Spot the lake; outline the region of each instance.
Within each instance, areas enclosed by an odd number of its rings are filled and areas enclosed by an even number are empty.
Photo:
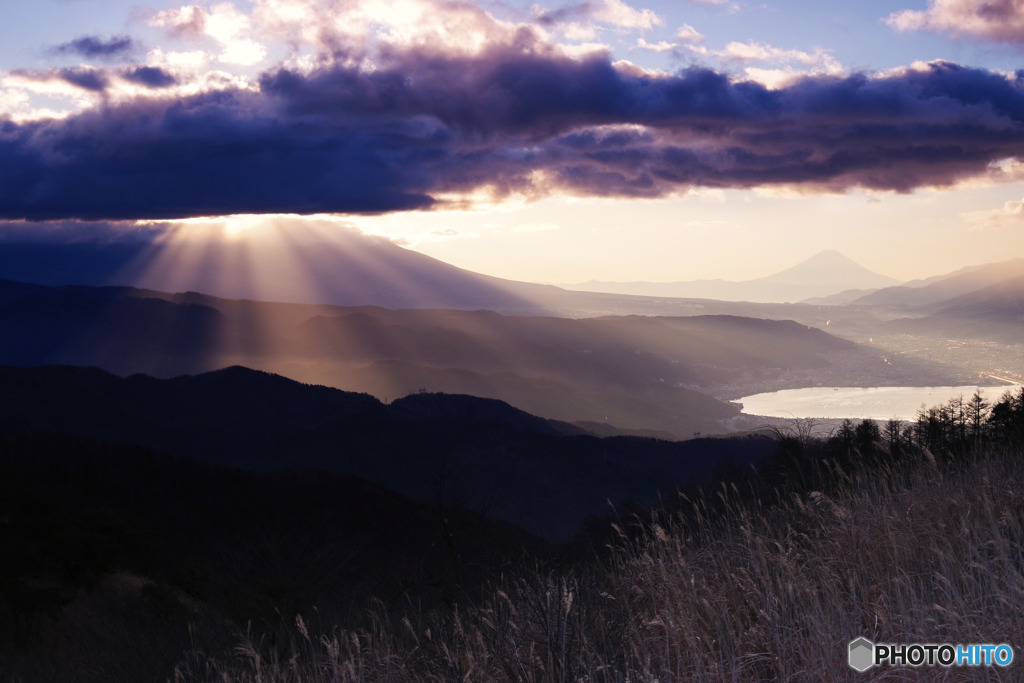
[[[799,417],[864,419],[887,420],[893,418],[914,421],[920,408],[936,406],[960,395],[968,400],[979,387],[990,404],[996,401],[1008,390],[1017,391],[1020,385],[1007,385],[997,386],[881,387],[858,388],[854,387],[819,387],[787,390],[757,394],[741,398],[734,401],[742,404],[744,413],[754,415],[787,418]]]

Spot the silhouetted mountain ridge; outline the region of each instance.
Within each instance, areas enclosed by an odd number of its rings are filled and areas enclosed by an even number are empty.
[[[392,401],[388,407],[393,418],[399,420],[414,420],[451,419],[468,420],[501,424],[532,433],[564,436],[590,434],[585,429],[562,422],[541,418],[517,409],[502,401],[463,395],[431,393],[417,393]]]
[[[408,496],[429,501],[442,491],[453,500],[552,539],[565,540],[578,531],[588,516],[608,514],[608,502],[652,502],[675,487],[706,479],[726,462],[742,466],[756,462],[772,448],[771,439],[699,440],[678,443],[631,437],[599,438],[580,434],[580,429],[531,416],[502,403],[463,396],[416,395],[387,406],[369,396],[303,384],[262,372],[236,367],[196,376],[162,380],[138,375],[123,379],[95,368],[48,366],[36,368],[0,367],[0,434],[51,432],[139,446],[212,463],[253,470],[318,469],[363,477]]]

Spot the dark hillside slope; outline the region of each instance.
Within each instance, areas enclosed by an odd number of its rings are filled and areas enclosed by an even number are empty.
[[[267,373],[234,367],[199,375],[159,380],[141,374],[122,379],[99,369],[64,366],[46,366],[35,368],[0,368],[0,431],[57,431],[104,440],[141,445],[210,461],[232,464],[235,459],[251,453],[250,467],[260,467],[260,453],[283,434],[316,428],[330,421],[354,416],[365,417],[383,414],[387,409],[371,396],[304,385]]]
[[[566,540],[578,531],[588,516],[610,514],[609,503],[651,502],[677,487],[704,480],[725,464],[744,466],[758,461],[773,447],[770,439],[703,439],[676,443],[645,438],[580,436],[573,426],[536,418],[503,404],[466,397],[417,395],[388,406],[368,396],[302,384],[262,372],[236,367],[197,376],[162,380],[139,376],[123,379],[94,368],[44,367],[36,368],[0,368],[0,434],[54,432],[146,447],[211,463],[253,470],[315,469],[357,475],[418,499],[456,502],[552,539]]]
[[[527,553],[545,552],[545,543],[512,527],[431,502],[416,502],[356,477],[319,472],[257,473],[213,466],[144,449],[59,435],[0,436],[0,546],[0,679],[32,681],[162,681],[175,679],[173,669],[197,643],[207,651],[232,650],[247,627],[272,636],[302,614],[314,629],[361,615],[375,596],[394,606],[413,594],[425,610],[458,596],[471,595],[491,571],[498,572]]]
[[[189,303],[179,304],[153,298],[122,296],[119,289],[61,288],[36,287],[4,282],[0,288],[0,326],[5,332],[0,338],[0,356],[6,364],[33,365],[45,363],[92,364],[121,369],[131,366],[147,366],[154,372],[174,372],[183,366],[197,368],[220,346],[227,320],[221,313],[212,307]]]

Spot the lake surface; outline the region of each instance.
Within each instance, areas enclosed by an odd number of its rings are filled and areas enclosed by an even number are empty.
[[[996,401],[1008,390],[1017,391],[1020,385],[1002,385],[985,387],[968,386],[920,387],[874,387],[866,388],[844,387],[820,387],[797,389],[757,394],[741,398],[734,401],[742,404],[744,413],[754,415],[787,418],[797,417],[866,419],[887,420],[893,418],[914,421],[920,408],[936,406],[960,395],[968,399],[980,388],[983,395],[990,404]]]

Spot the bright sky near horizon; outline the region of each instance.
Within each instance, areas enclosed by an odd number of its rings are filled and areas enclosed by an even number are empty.
[[[244,238],[249,226],[296,214],[384,236],[452,264],[501,277],[531,281],[749,279],[777,272],[824,249],[836,249],[881,274],[907,280],[1024,254],[1024,32],[1024,0],[870,0],[855,2],[797,0],[579,1],[540,4],[518,0],[242,0],[188,4],[166,0],[38,0],[28,3],[0,0],[0,242],[37,231],[47,239],[109,238],[147,222],[149,230],[204,217],[224,217],[225,234]]]

